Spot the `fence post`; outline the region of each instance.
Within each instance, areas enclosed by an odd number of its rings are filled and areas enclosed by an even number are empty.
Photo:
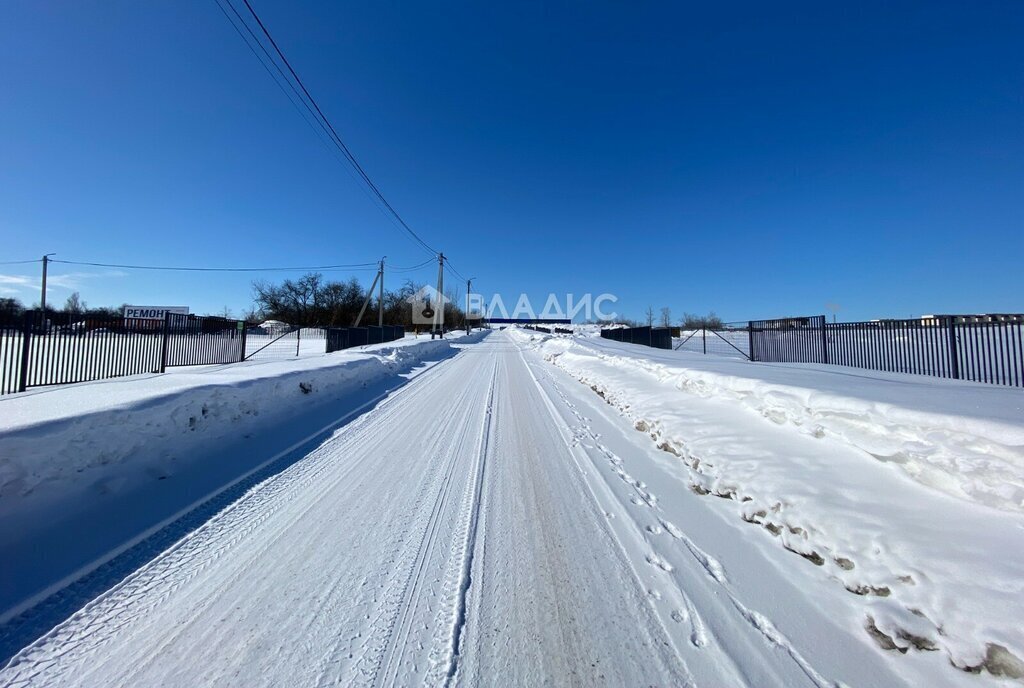
[[[747,330],[748,330],[749,352],[748,359],[751,361],[757,361],[755,353],[754,345],[753,326],[752,321],[748,321]]]
[[[244,362],[246,358],[246,349],[247,331],[246,322],[243,320],[239,322],[239,327],[241,334],[241,350],[240,355],[239,362]]]
[[[29,369],[31,360],[30,353],[30,345],[32,333],[32,311],[25,311],[22,333],[21,367],[19,372],[18,391],[22,392],[26,391],[29,375]],[[43,314],[45,318],[45,310]]]
[[[950,369],[951,377],[955,379],[960,379],[959,361],[955,318],[951,316],[946,318],[948,334],[948,348],[950,360]]]
[[[706,327],[702,327],[702,344],[703,354],[706,355]]]
[[[296,349],[296,357],[299,356],[301,336],[301,325],[296,331],[297,336]]]
[[[821,321],[820,319],[822,334],[822,351],[823,363],[828,365],[829,361],[828,343],[827,334],[827,323],[826,316],[821,316]]]
[[[168,310],[165,314],[163,326],[161,350],[160,373],[165,373],[166,369],[169,346],[170,322],[171,314]]]

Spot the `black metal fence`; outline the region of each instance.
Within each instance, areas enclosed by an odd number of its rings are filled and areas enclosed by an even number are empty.
[[[670,328],[656,328],[644,326],[645,327],[611,328],[601,330],[601,337],[615,341],[642,345],[654,348],[667,349],[672,349],[672,333]]]
[[[804,317],[749,321],[749,359],[759,361],[793,361],[823,363],[828,363],[824,326],[825,322],[824,316]]]
[[[21,315],[0,319],[0,394],[20,392],[32,387],[73,383],[144,373],[160,373],[170,366],[199,365],[242,361],[245,344],[245,333],[242,321],[170,314],[162,321],[115,318],[89,318],[72,314],[28,311]]]
[[[995,315],[941,315],[915,319],[828,323],[823,315],[724,324],[680,332],[679,341],[674,348],[698,353],[727,355],[765,362],[791,362],[841,365],[890,372],[908,373],[1013,386],[1024,387],[1024,314],[999,314]],[[671,348],[656,342],[658,328],[605,328],[600,332],[603,338],[661,348]]]
[[[824,316],[750,323],[753,360],[766,361],[827,363],[891,372],[909,373],[1014,386],[1024,386],[1024,315],[1018,314],[994,315],[943,315],[926,318],[839,323],[826,323]]]
[[[371,326],[369,327],[335,328],[328,328],[326,332],[326,352],[331,353],[339,350],[372,344],[389,342],[401,339],[405,336],[404,326]]]
[[[244,359],[246,333],[244,321],[237,321],[214,317],[201,317],[168,313],[165,322],[166,335],[164,339],[164,352],[163,359],[164,367],[235,363]]]
[[[117,318],[93,318],[63,313],[28,311],[16,316],[0,316],[0,394],[22,392],[31,387],[66,384],[145,373],[162,373],[169,367],[234,363],[253,358],[276,358],[311,353],[331,352],[356,346],[394,341],[405,336],[402,326],[321,329],[308,328],[271,332],[255,327],[247,327],[243,321],[168,313],[163,320],[140,320]]]
[[[554,326],[548,326],[528,324],[522,326],[530,330],[550,334],[572,334],[574,333],[572,329]]]

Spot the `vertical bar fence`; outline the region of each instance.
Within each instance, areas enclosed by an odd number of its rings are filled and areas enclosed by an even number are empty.
[[[823,315],[748,321],[681,330],[673,349],[705,354],[727,355],[763,362],[788,362],[838,365],[889,372],[915,374],[1024,388],[1024,314],[991,314],[987,315],[938,315],[921,318],[835,323],[829,323]],[[652,346],[652,328],[617,327],[601,329],[601,337],[615,341]]]
[[[1024,314],[996,314],[992,315],[940,315],[921,318],[835,323],[827,323],[824,316],[750,322],[752,360],[782,362],[825,363],[889,372],[913,374],[1010,386],[1024,387]]]
[[[245,336],[244,322],[225,319],[169,314],[162,320],[93,317],[77,314],[34,311],[0,316],[0,394],[23,392],[32,387],[59,385],[148,373],[163,373],[168,366],[202,365],[239,362],[243,358]]]

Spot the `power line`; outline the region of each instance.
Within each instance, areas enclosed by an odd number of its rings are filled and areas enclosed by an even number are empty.
[[[131,265],[127,264],[112,264],[93,262],[74,261],[50,259],[50,262],[73,265],[122,269],[165,271],[212,272],[264,272],[287,271],[320,271],[344,269],[376,269],[378,263],[343,264],[318,266],[245,268],[201,267],[172,266]],[[40,262],[38,261],[25,261],[29,262]]]
[[[307,108],[312,107],[311,114],[315,111],[316,121],[324,130],[349,163],[391,216],[410,237],[431,254],[437,255],[438,251],[425,242],[405,221],[387,199],[369,176],[340,136],[289,62],[248,0],[243,0],[244,4],[275,52],[298,86],[305,98],[304,102]],[[224,0],[230,7],[232,0]],[[275,61],[275,67],[279,68]]]
[[[15,265],[37,263],[42,262],[41,259],[31,259],[33,260],[9,261],[4,261],[0,262],[0,265]]]
[[[389,271],[393,273],[396,272],[409,272],[418,270],[423,268],[434,263],[436,259],[430,258],[423,262],[414,266],[406,267],[389,267]]]
[[[444,264],[445,268],[449,270],[454,276],[458,277],[461,281],[466,281],[466,278],[450,264],[450,261],[446,258]]]
[[[300,96],[278,65],[274,61],[248,25],[230,2],[226,0],[227,5],[238,19],[237,24],[219,0],[214,0],[220,10],[228,20],[232,27],[271,77],[282,92],[286,96],[297,111],[318,136],[322,136],[308,118],[299,107],[299,104],[305,105]],[[253,43],[260,48],[281,76],[281,80],[275,76],[265,60],[257,53]],[[285,90],[282,80],[288,85],[298,98],[298,101]],[[242,32],[238,25],[242,26],[252,38],[251,42]]]
[[[229,0],[214,0],[233,28],[291,104],[319,141],[333,157],[338,158],[339,152],[337,146],[331,138],[314,112],[293,83],[274,59],[235,7]],[[376,197],[372,195],[349,165],[343,165],[346,172],[353,178],[357,186],[379,210],[386,212]],[[223,5],[226,4],[237,19],[233,19]],[[246,37],[239,25],[243,28],[250,38]],[[257,52],[256,46],[264,55]],[[275,70],[279,76],[275,76]]]
[[[325,134],[327,138],[349,163],[348,168],[356,173],[363,182],[359,187],[372,192],[371,199],[418,244],[434,256],[439,256],[439,252],[424,241],[405,221],[383,194],[360,164],[311,94],[265,25],[248,0],[242,0],[246,8],[279,59],[275,60],[273,56],[230,0],[214,0],[233,27],[291,103],[298,109],[295,99],[304,107],[309,116],[299,110],[304,119],[311,127],[314,122],[319,126],[318,138],[327,143],[320,134]],[[227,5],[262,53],[262,58],[221,4]],[[453,275],[465,281],[465,277],[445,260],[445,267]],[[393,268],[391,272],[404,272],[405,268]],[[286,83],[292,94],[283,88],[281,80]],[[280,77],[276,76],[268,64],[268,60]],[[426,265],[428,261],[409,270],[418,269]],[[281,68],[282,63],[288,74]]]

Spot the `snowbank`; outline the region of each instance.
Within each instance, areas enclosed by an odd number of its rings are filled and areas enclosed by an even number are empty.
[[[172,474],[195,446],[208,446],[323,401],[450,352],[452,340],[408,339],[300,359],[250,362],[220,366],[176,368],[163,375],[144,375],[36,390],[0,398],[0,519],[30,502],[40,503],[62,498],[67,490],[86,485],[97,491],[119,489],[136,479],[162,479]]]
[[[738,402],[777,424],[789,425],[817,437],[832,436],[863,450],[879,460],[893,464],[917,481],[948,494],[1005,510],[1024,513],[1024,390],[983,384],[848,368],[797,364],[764,364],[682,352],[654,350],[599,339],[587,341],[588,354],[625,369],[642,370],[664,384],[704,398],[727,399]],[[570,358],[577,352],[568,348]]]
[[[752,364],[678,352],[665,352],[600,340],[530,337],[543,357],[585,384],[623,414],[663,452],[693,493],[734,514],[738,528],[756,528],[767,546],[776,545],[795,554],[791,567],[806,567],[836,583],[835,594],[853,609],[862,629],[881,649],[927,661],[941,658],[961,670],[1024,679],[1024,638],[1019,623],[1024,614],[1024,434],[1023,391],[992,386],[815,366]]]

